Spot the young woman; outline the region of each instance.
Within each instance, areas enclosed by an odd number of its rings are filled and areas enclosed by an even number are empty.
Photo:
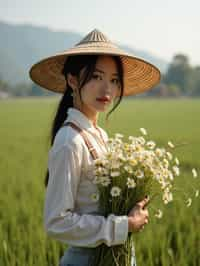
[[[145,91],[151,88],[160,81],[160,71],[154,66],[121,50],[107,39],[101,32],[95,30],[90,33],[74,47],[56,55],[43,60],[33,66],[30,71],[31,78],[42,87],[58,92],[62,92],[63,96],[60,101],[52,128],[51,147],[49,152],[48,163],[48,169],[45,182],[47,188],[44,209],[44,223],[47,234],[69,246],[60,262],[59,266],[84,266],[93,265],[94,255],[94,248],[103,243],[109,246],[125,243],[129,231],[139,232],[148,222],[148,211],[145,205],[149,202],[147,197],[135,205],[128,215],[118,216],[111,214],[106,218],[101,215],[101,210],[98,209],[98,201],[91,198],[97,191],[97,187],[93,183],[92,167],[94,159],[101,156],[106,150],[107,134],[98,124],[98,118],[99,112],[107,111],[110,106],[114,104],[108,115],[118,106],[124,95],[131,95]],[[135,254],[133,249],[132,266],[136,264]]]

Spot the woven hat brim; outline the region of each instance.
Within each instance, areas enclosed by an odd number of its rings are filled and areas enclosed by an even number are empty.
[[[84,45],[77,47],[76,46],[63,52],[50,57],[44,59],[40,61],[32,66],[29,72],[31,79],[40,86],[52,91],[59,93],[64,93],[66,86],[66,81],[62,73],[63,66],[65,61],[68,56],[90,54],[110,55],[119,56],[122,62],[124,73],[124,96],[132,95],[144,92],[152,88],[159,83],[161,75],[159,69],[150,63],[144,60],[127,53],[120,49],[113,46],[111,47],[100,45],[95,44],[94,46],[89,45],[85,46]]]

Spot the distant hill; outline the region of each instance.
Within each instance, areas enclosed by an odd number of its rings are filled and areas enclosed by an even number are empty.
[[[68,31],[64,32],[60,31],[61,32],[56,31],[43,27],[34,26],[30,25],[19,25],[9,24],[4,22],[0,22],[0,77],[11,85],[15,85],[21,82],[31,82],[28,73],[30,66],[39,60],[43,58],[71,47],[81,39],[84,35],[77,33]],[[167,62],[164,60],[146,52],[126,46],[125,44],[117,44],[122,48],[155,64],[160,68],[163,73],[167,67]]]

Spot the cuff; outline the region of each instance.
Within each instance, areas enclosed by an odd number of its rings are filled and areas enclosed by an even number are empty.
[[[127,239],[128,235],[128,216],[116,216],[114,220],[114,245],[124,244]]]

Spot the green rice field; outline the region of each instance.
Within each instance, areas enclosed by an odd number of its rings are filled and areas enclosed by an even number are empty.
[[[46,172],[49,143],[50,128],[59,99],[55,98],[31,98],[0,100],[0,107],[0,266],[57,266],[60,258],[68,246],[48,237],[45,233],[43,226],[43,204],[45,195],[44,178]],[[178,148],[175,152],[180,161],[181,174],[178,181],[181,188],[186,192],[193,179],[191,169],[196,168],[199,175],[195,181],[196,187],[200,188],[200,100],[193,99],[149,99],[151,100],[137,98],[133,100],[123,100],[121,104],[110,116],[108,123],[105,122],[105,115],[100,116],[99,125],[106,129],[110,136],[117,132],[126,135],[140,135],[139,128],[144,127],[148,133],[148,138],[155,141],[159,145],[165,145],[169,140],[175,143],[189,143]],[[185,202],[181,200],[165,206],[163,218],[159,220],[150,217],[149,223],[141,233],[135,233],[135,243],[137,266],[200,266],[200,197],[197,197],[190,207],[186,207]]]

